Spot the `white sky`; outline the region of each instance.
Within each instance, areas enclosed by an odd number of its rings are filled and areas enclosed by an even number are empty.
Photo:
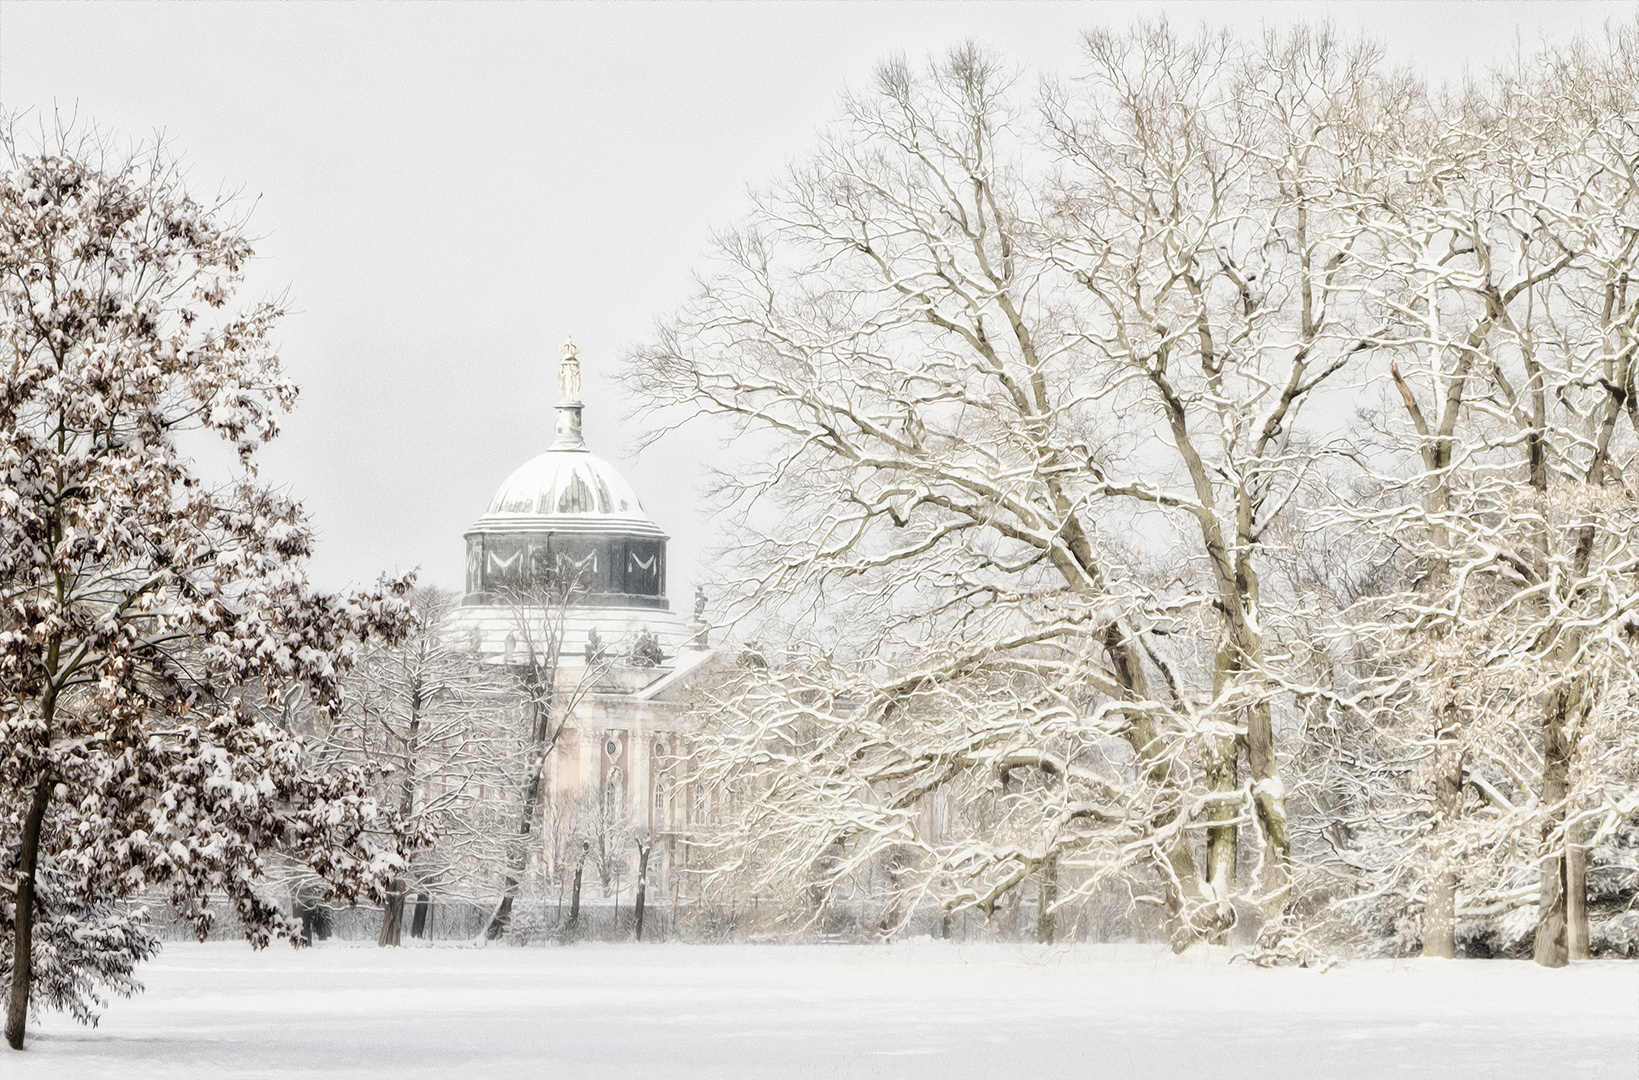
[[[0,109],[75,112],[127,137],[163,132],[186,162],[195,191],[241,190],[255,202],[250,228],[262,238],[249,295],[291,293],[281,352],[304,395],[263,467],[305,502],[321,535],[313,576],[329,588],[420,565],[424,582],[460,588],[464,532],[508,473],[551,441],[553,364],[566,334],[582,348],[590,448],[623,469],[672,541],[670,594],[686,608],[701,553],[712,544],[712,527],[695,511],[699,459],[721,452],[711,437],[680,439],[633,462],[620,432],[621,400],[599,373],[685,295],[710,231],[739,215],[747,186],[767,179],[811,143],[845,84],[860,84],[878,60],[898,50],[916,57],[972,37],[1035,71],[1073,68],[1079,30],[1165,11],[1175,23],[1280,23],[1327,18],[1385,41],[1391,56],[1442,80],[1483,67],[1516,38],[1564,37],[1635,15],[1636,3],[994,3],[588,4],[20,3],[0,2]]]

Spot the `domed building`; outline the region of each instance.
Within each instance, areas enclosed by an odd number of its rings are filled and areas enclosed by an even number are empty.
[[[667,536],[646,513],[637,494],[613,466],[590,452],[583,439],[579,357],[571,343],[560,364],[555,438],[548,449],[513,472],[498,488],[486,512],[467,532],[466,582],[461,621],[474,649],[488,659],[506,660],[509,651],[518,649],[520,608],[562,607],[561,656],[603,656],[613,649],[638,650],[649,664],[683,650],[694,634],[671,609],[667,597]]]
[[[631,835],[654,840],[649,899],[665,903],[668,871],[678,858],[686,859],[688,830],[698,812],[689,783],[689,741],[682,727],[690,678],[714,656],[707,647],[702,598],[697,596],[693,623],[686,624],[671,608],[667,594],[667,535],[645,512],[638,495],[614,467],[589,451],[582,434],[579,358],[571,342],[560,360],[555,435],[547,451],[520,466],[499,486],[486,511],[466,533],[466,585],[450,631],[486,665],[551,673],[563,725],[545,762],[542,825],[547,866],[574,859],[571,835],[554,835],[555,822],[578,820],[584,834],[586,814],[617,818]]]

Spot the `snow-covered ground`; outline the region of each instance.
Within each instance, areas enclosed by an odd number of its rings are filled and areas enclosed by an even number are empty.
[[[1283,1078],[1621,1078],[1639,1076],[1639,963],[1592,962],[1554,973],[1521,961],[1367,962],[1322,971],[1253,969],[1207,954],[1173,958],[1163,950],[1135,945],[1042,949],[913,942],[887,947],[807,946],[580,945],[568,948],[377,948],[333,943],[298,952],[282,946],[257,954],[240,944],[172,945],[143,971],[148,992],[131,1001],[116,1001],[94,1031],[55,1015],[35,1027],[26,1053],[0,1052],[6,1076],[186,1080],[244,1077],[637,1078],[868,1077]]]

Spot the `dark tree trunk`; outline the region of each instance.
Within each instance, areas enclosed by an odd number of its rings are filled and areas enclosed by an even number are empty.
[[[572,929],[578,927],[580,908],[580,902],[583,874],[583,868],[582,864],[577,864],[573,880],[571,896],[571,906],[568,926]]]
[[[493,914],[484,934],[486,940],[494,941],[500,939],[506,932],[510,924],[510,918],[517,881],[509,878],[507,881],[506,892]]]
[[[395,879],[390,886],[389,896],[383,912],[383,920],[378,940],[378,947],[397,947],[401,945],[406,889],[402,879]]]
[[[15,1051],[23,1048],[30,997],[32,970],[32,931],[35,912],[34,887],[43,822],[50,798],[53,780],[50,770],[46,768],[38,776],[25,822],[18,857],[15,884],[13,963],[5,1034],[8,1043]]]
[[[1038,900],[1037,942],[1049,944],[1055,940],[1056,932],[1056,914],[1053,907],[1057,898],[1057,862],[1056,857],[1047,862],[1041,870],[1037,886]]]
[[[639,862],[634,910],[635,914],[635,927],[634,940],[642,941],[645,911],[647,874],[653,842],[641,842],[639,846]]]
[[[321,903],[304,902],[298,909],[298,915],[301,923],[303,940],[310,945],[314,940],[326,941],[331,935],[332,928],[330,910]]]
[[[411,937],[417,939],[426,939],[428,935],[428,923],[430,908],[430,896],[426,891],[418,892],[411,927]]]

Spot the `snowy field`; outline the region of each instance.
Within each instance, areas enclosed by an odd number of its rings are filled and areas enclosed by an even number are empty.
[[[1639,963],[1591,962],[1558,973],[1508,961],[1376,961],[1319,971],[1250,969],[1207,954],[1177,959],[1156,948],[1130,945],[1047,949],[912,942],[888,947],[802,946],[581,945],[569,948],[377,948],[351,943],[253,953],[240,943],[174,944],[144,970],[147,993],[113,1005],[95,1030],[53,1014],[33,1030],[26,1054],[0,1051],[5,1076],[96,1080],[325,1077],[744,1078],[760,1077],[1215,1078],[1621,1078],[1639,1076]]]

